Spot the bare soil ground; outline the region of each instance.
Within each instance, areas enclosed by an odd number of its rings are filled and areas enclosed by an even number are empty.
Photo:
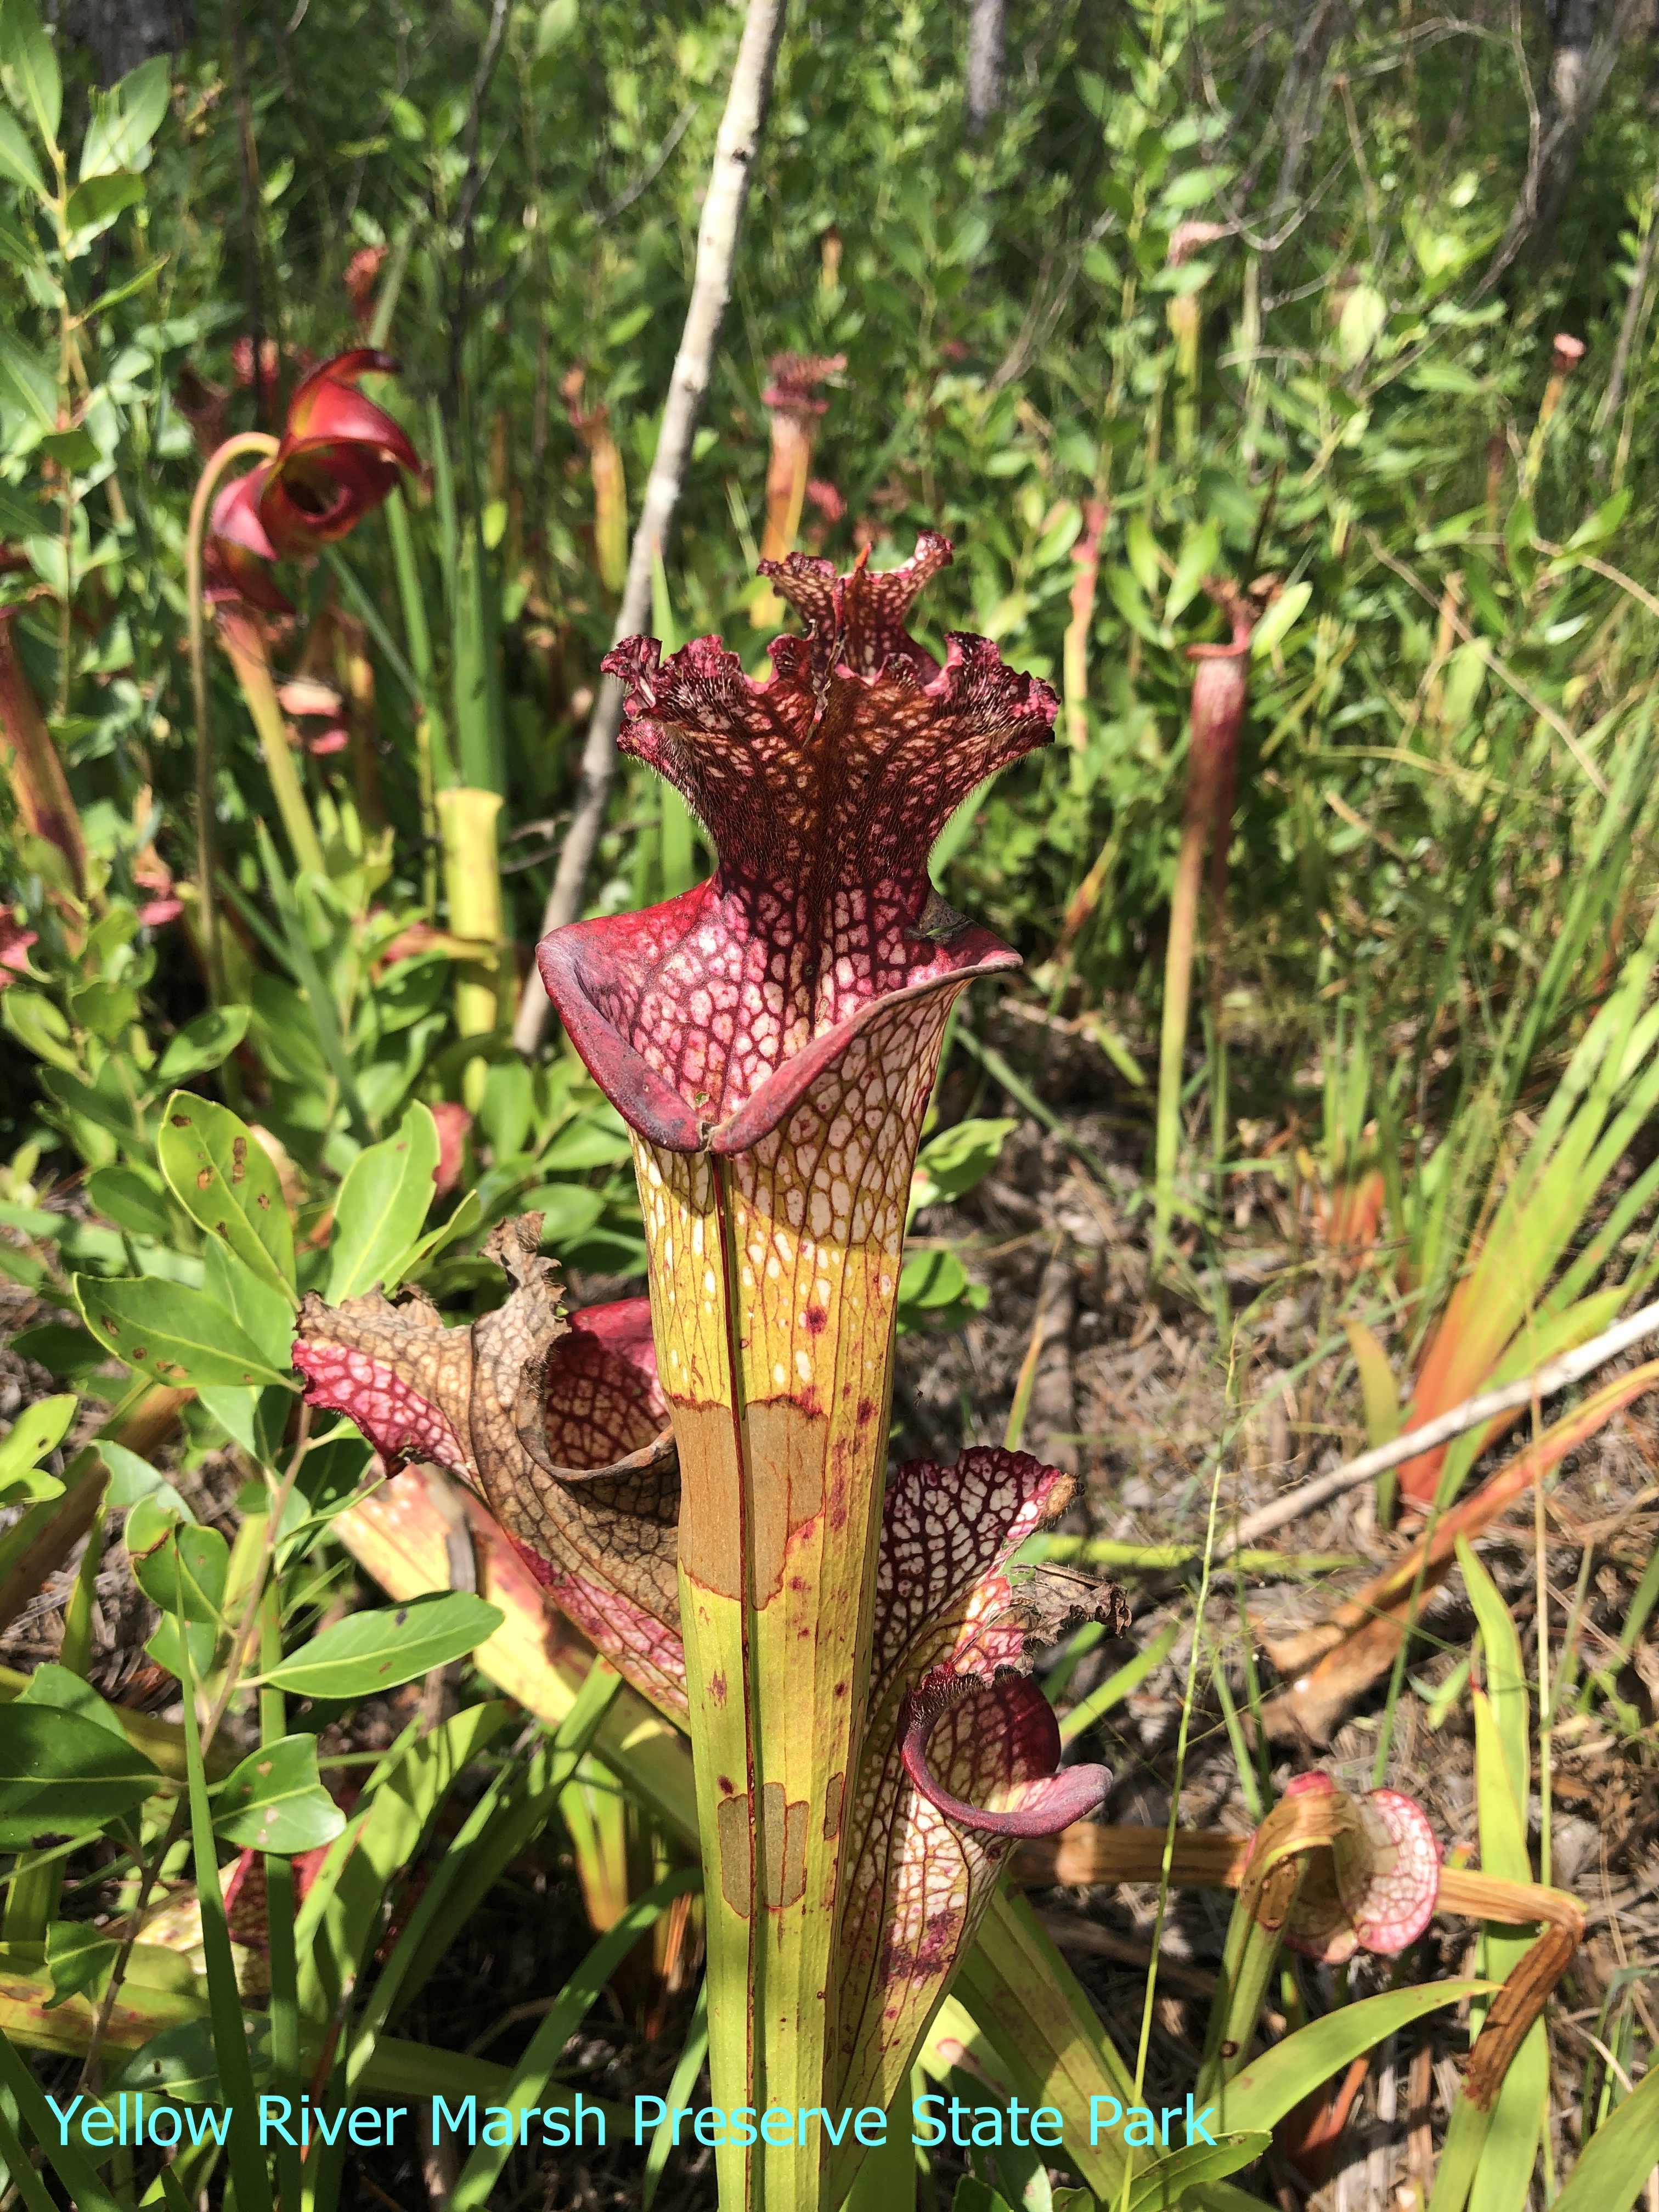
[[[1024,1445],[1079,1476],[1061,1530],[1139,1547],[1204,1540],[1214,1487],[1218,1528],[1364,1445],[1358,1389],[1328,1318],[1341,1267],[1321,1249],[1310,1200],[1268,1171],[1237,1179],[1226,1193],[1231,1237],[1219,1270],[1194,1252],[1197,1295],[1149,1294],[1143,1115],[1075,1102],[1115,1093],[1077,1042],[1009,1016],[998,1031],[1011,1063],[1060,1113],[1060,1131],[1024,1121],[993,1176],[960,1203],[922,1214],[916,1235],[951,1243],[990,1297],[963,1329],[902,1338],[894,1412],[900,1453],[951,1460],[964,1443],[1002,1442],[1021,1367],[1036,1346]],[[1598,2094],[1607,2070],[1596,2047],[1621,2003],[1659,2039],[1644,1977],[1659,1969],[1659,1641],[1644,1635],[1626,1665],[1615,1643],[1659,1527],[1659,1401],[1642,1399],[1567,1463],[1547,1488],[1542,1517],[1552,1663],[1559,1672],[1568,1633],[1584,1665],[1617,1668],[1617,1691],[1637,1722],[1623,1734],[1597,1713],[1565,1721],[1555,1732],[1549,1837],[1553,1879],[1583,1900],[1589,1932],[1552,2008],[1552,2149],[1558,2173],[1575,2157],[1586,2075]],[[1312,1621],[1400,1552],[1366,1488],[1305,1516],[1273,1540],[1285,1566],[1216,1576],[1206,1602],[1179,1808],[1181,1825],[1247,1833],[1254,1823],[1212,1669],[1220,1668],[1248,1732],[1251,1662],[1264,1697],[1276,1686],[1268,1647]],[[509,1870],[401,2033],[508,2062],[592,1936],[570,1850],[551,1832]],[[1357,2212],[1426,2177],[1468,2044],[1467,2025],[1450,2012],[1379,2052],[1312,2200],[1282,2166],[1267,2178],[1285,2207]],[[1162,1826],[1168,1819],[1191,1655],[1197,1568],[1118,1572],[1135,1608],[1131,1638],[1089,1651],[1071,1679],[1079,1697],[1176,1621],[1171,1655],[1073,1748],[1114,1770],[1107,1820]],[[1434,1698],[1468,1654],[1474,1622],[1456,1574],[1428,1602],[1408,1659],[1386,1763],[1388,1781],[1419,1800],[1448,1849],[1473,1849],[1475,1826],[1472,1719],[1466,1693]],[[609,1990],[566,2062],[572,2077],[620,2101],[664,2087],[680,2047],[697,1964],[691,1926],[666,1976],[635,1970]],[[1157,1906],[1151,1887],[1047,1887],[1034,1892],[1039,1911],[1133,2066]],[[1179,2100],[1195,2070],[1227,1918],[1224,1896],[1180,1893],[1158,1942],[1147,2101]],[[142,1654],[154,1617],[112,1544],[99,1582],[94,1679],[114,1699],[164,1710],[175,1688]],[[514,2156],[498,2203],[556,2212],[639,2206],[639,2154],[617,2144],[586,2158]],[[1277,1740],[1248,1753],[1273,1786],[1316,1765],[1356,1791],[1372,1786],[1387,1682],[1362,1696],[1326,1743]],[[1540,1567],[1531,1498],[1514,1505],[1477,1547],[1507,1598],[1534,1673]],[[26,1669],[56,1654],[76,1559],[70,1559],[0,1638],[0,1664]],[[443,2183],[433,2160],[385,2155],[354,2168],[345,2202],[416,2209]],[[327,1727],[324,1752],[376,1748],[431,1692],[417,1685]],[[1436,1921],[1407,1966],[1413,1980],[1473,1971],[1474,1927]],[[668,2212],[713,2206],[712,2161],[707,2154],[672,2157],[656,2203]],[[45,1371],[0,1349],[0,1420],[55,1388]],[[227,1454],[191,1473],[198,1510],[228,1524],[240,1477]],[[1324,2009],[1339,1994],[1329,1970],[1301,1963],[1277,2001]],[[946,1114],[1001,1108],[969,1067],[954,1075]],[[1388,1962],[1364,1960],[1352,1971],[1354,1993],[1387,1984]],[[27,1301],[2,1292],[8,1334],[33,1319]]]

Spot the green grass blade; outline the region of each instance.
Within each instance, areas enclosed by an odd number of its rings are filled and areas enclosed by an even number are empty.
[[[1619,2212],[1634,2202],[1648,2176],[1659,2163],[1659,2068],[1650,2071],[1586,2143],[1553,2208],[1555,2212]]]
[[[1511,2061],[1498,2093],[1469,2192],[1468,2212],[1526,2212],[1547,2117],[1549,2089],[1549,2057],[1545,2021],[1540,2019],[1528,2032]]]
[[[3,2111],[0,2109],[0,2158],[3,2158],[9,2181],[22,2200],[28,2212],[58,2212],[51,2196]],[[40,2139],[49,2155],[53,2137],[50,2135]]]
[[[1340,2007],[1289,2034],[1215,2090],[1222,2124],[1230,2131],[1271,2129],[1301,2101],[1363,2053],[1427,2014],[1492,1989],[1489,1983],[1460,1979],[1389,1991]]]
[[[670,2113],[657,2127],[651,2142],[642,2180],[641,2212],[650,2212],[672,2142],[672,2115],[677,2108],[687,2103],[706,2057],[708,2039],[707,2019],[707,1978],[701,1983],[684,2047],[671,2080],[666,2098]]]
[[[419,706],[422,689],[411,666],[396,644],[385,621],[369,592],[336,546],[325,548],[325,560],[410,702]]]
[[[676,1898],[702,1886],[701,1870],[686,1869],[670,1874],[631,1905],[594,1947],[559,1994],[516,2068],[513,2085],[503,2101],[514,2112],[536,2103],[546,2087],[564,2045],[583,2020],[611,1974],[637,1940]],[[452,2212],[468,2212],[489,2203],[507,2154],[507,2146],[480,2145],[469,2158],[451,2199]]]
[[[1130,1692],[1168,1657],[1181,1633],[1181,1622],[1173,1620],[1142,1651],[1114,1672],[1059,1720],[1061,1745],[1069,1745]]]
[[[187,1638],[179,1638],[185,1674],[181,1685],[192,1847],[217,2074],[233,2118],[228,2148],[240,2212],[272,2212],[269,2173],[254,2131],[255,2094],[244,2017],[219,1877],[213,1823],[195,1704],[196,1686],[189,1659]]]
[[[123,2212],[94,2171],[92,2163],[77,2150],[72,2123],[66,2144],[57,2141],[64,2130],[52,2118],[46,2096],[9,2035],[0,2035],[0,2086],[11,2091],[21,2118],[66,2190],[76,2212]],[[13,2179],[22,2195],[22,2175],[34,2172],[15,2134],[3,2147]],[[49,2209],[52,2203],[35,2173],[35,2185]],[[18,2147],[18,2157],[13,2164],[13,2142]],[[27,2212],[39,2212],[32,2200]]]
[[[1531,1722],[1528,1686],[1519,1638],[1509,1606],[1466,1538],[1458,1538],[1455,1553],[1480,1631],[1487,1695],[1496,1725],[1511,1798],[1517,1813],[1528,1804],[1531,1771]],[[1486,1844],[1483,1832],[1483,1865],[1510,1879],[1530,1881],[1530,1863],[1518,1869],[1496,1867],[1485,1855]]]
[[[1242,1795],[1253,1823],[1259,1826],[1266,1810],[1261,1786],[1236,1702],[1221,1663],[1221,1656],[1206,1628],[1205,1640],[1212,1683],[1220,1705]]]
[[[366,2007],[353,2050],[348,2080],[356,2086],[381,2030],[405,2010],[502,1870],[544,1826],[619,1689],[621,1678],[603,1662],[596,1662],[551,1747],[550,1776],[543,1786],[503,1809],[504,1785],[486,1792],[447,1850],[409,1921]]]

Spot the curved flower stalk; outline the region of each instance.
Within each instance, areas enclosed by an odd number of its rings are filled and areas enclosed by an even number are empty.
[[[847,1821],[853,1850],[839,1938],[826,1982],[836,2036],[821,2098],[832,2109],[890,2103],[906,2077],[929,2019],[973,1942],[1007,1855],[1019,1838],[1053,1834],[1096,1808],[1110,1784],[1098,1766],[1059,1768],[1060,1741],[1051,1707],[1027,1675],[1030,1651],[1086,1616],[1127,1627],[1122,1593],[1052,1570],[1013,1568],[1012,1555],[1070,1497],[1073,1478],[1020,1453],[975,1449],[950,1470],[920,1462],[901,1468],[885,1498],[872,1612],[872,1667],[862,1760]],[[641,1692],[677,1718],[687,1711],[681,1639],[662,1618],[660,1562],[671,1555],[679,1495],[644,1300],[587,1309],[559,1321],[552,1263],[533,1259],[537,1219],[529,1216],[494,1241],[517,1285],[499,1313],[468,1328],[441,1329],[422,1300],[351,1299],[337,1310],[307,1301],[295,1353],[310,1400],[354,1418],[391,1465],[416,1455],[449,1466],[482,1493],[549,1593]],[[862,2153],[848,2135],[820,2177],[814,2158],[799,2177],[801,2201],[839,2206]],[[589,1516],[573,1565],[570,1516],[586,1504]],[[613,1508],[602,1532],[592,1508],[602,1487]]]
[[[906,1195],[949,1006],[972,977],[1017,964],[1012,951],[946,907],[927,877],[931,844],[958,802],[995,770],[1048,738],[1058,702],[1048,686],[1006,669],[989,641],[954,635],[942,669],[903,627],[910,601],[951,550],[930,533],[900,570],[836,576],[828,562],[795,556],[768,571],[810,627],[773,645],[773,678],[757,684],[711,638],[661,660],[655,641],[629,641],[605,665],[630,685],[623,745],[663,772],[700,817],[720,859],[714,878],[646,913],[578,923],[544,939],[538,956],[549,996],[579,1053],[635,1133],[661,1381],[672,1407],[682,1468],[681,1603],[709,1900],[711,2053],[717,2102],[821,2104],[829,2035],[823,2001],[848,1850],[842,1814],[859,1767]],[[762,2203],[816,2203],[801,2154],[755,2153]],[[732,2206],[749,2202],[744,2152],[725,2154],[721,2187]]]
[[[269,570],[276,560],[313,557],[385,500],[404,471],[419,472],[419,459],[400,426],[356,388],[364,374],[395,374],[396,361],[372,349],[360,347],[319,364],[295,388],[280,441],[258,433],[242,434],[222,444],[206,462],[193,500],[186,550],[191,662],[197,730],[198,868],[204,954],[217,987],[217,951],[212,854],[213,774],[203,631],[203,606],[210,599],[217,609],[219,630],[252,719],[295,860],[304,869],[322,872],[323,851],[289,748],[287,728],[273,683],[261,615],[289,616],[294,610]],[[250,453],[258,457],[252,470],[220,488],[226,468]]]

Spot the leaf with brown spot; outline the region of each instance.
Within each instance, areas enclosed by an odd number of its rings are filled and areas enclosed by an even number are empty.
[[[258,1279],[295,1302],[293,1233],[276,1166],[237,1115],[217,1103],[180,1091],[169,1099],[157,1141],[157,1163],[170,1189],[187,1214],[225,1245]]]

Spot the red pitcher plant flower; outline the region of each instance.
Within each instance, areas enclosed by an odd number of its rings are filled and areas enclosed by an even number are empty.
[[[647,912],[572,925],[539,947],[542,975],[573,1044],[635,1133],[661,1382],[672,1413],[681,1466],[679,1585],[709,1899],[710,2016],[717,2099],[815,2106],[823,2097],[830,2033],[823,1996],[855,1844],[844,1819],[860,1769],[905,1201],[948,1009],[970,979],[1017,964],[1012,951],[951,910],[931,889],[927,856],[953,808],[986,778],[1048,738],[1058,702],[1047,685],[1007,669],[988,640],[953,635],[943,668],[907,634],[908,606],[951,550],[930,533],[901,569],[836,576],[830,563],[798,556],[763,570],[807,621],[807,635],[775,640],[769,679],[753,682],[717,639],[697,641],[663,663],[655,641],[627,641],[605,663],[629,688],[623,745],[665,774],[702,822],[720,860],[714,878]],[[797,2159],[760,2151],[766,2203],[817,2203]],[[727,2197],[745,2202],[747,2156],[724,2157]]]
[[[364,515],[383,502],[404,471],[419,473],[419,459],[401,426],[357,388],[365,374],[397,374],[395,358],[373,349],[358,347],[320,363],[302,380],[290,402],[283,435],[270,455],[220,493],[212,511],[216,548],[234,586],[257,605],[270,605],[270,580],[257,576],[248,556],[264,562],[309,556],[346,535]]]
[[[1012,1567],[1012,1553],[1066,1502],[1072,1478],[1021,1454],[977,1449],[949,1471],[924,1462],[901,1468],[884,1499],[872,1607],[872,1657],[861,1756],[846,1817],[849,1851],[840,1925],[817,2008],[832,2022],[819,2100],[832,2111],[889,2104],[902,2087],[928,2021],[975,1935],[1007,1854],[1019,1838],[1054,1833],[1099,1804],[1110,1779],[1099,1767],[1058,1768],[1060,1739],[1051,1706],[1028,1677],[1029,1652],[1086,1613],[1126,1628],[1122,1595],[1053,1571]],[[447,1466],[480,1493],[549,1595],[629,1681],[672,1717],[684,1717],[689,1699],[674,1561],[682,1494],[645,1299],[560,1314],[555,1264],[537,1255],[538,1216],[497,1231],[489,1248],[515,1284],[502,1308],[468,1328],[445,1328],[418,1294],[394,1306],[376,1293],[330,1310],[313,1296],[304,1305],[295,1354],[310,1401],[347,1413],[392,1466],[416,1457]],[[825,2164],[800,2160],[788,2183],[799,2203],[840,2205],[862,2151],[847,2132]],[[781,1844],[784,1884],[794,1861],[787,1810]]]
[[[419,473],[419,459],[402,427],[358,389],[364,374],[396,373],[395,359],[373,349],[358,347],[310,368],[293,394],[281,439],[251,431],[225,440],[204,465],[192,502],[186,550],[193,700],[197,727],[198,876],[204,953],[216,994],[219,983],[212,843],[214,789],[203,628],[203,607],[210,599],[218,609],[219,629],[258,734],[271,785],[295,860],[304,869],[322,872],[323,852],[289,746],[287,728],[271,676],[260,615],[287,615],[294,611],[269,570],[276,560],[311,557],[343,537],[385,500],[404,471]],[[228,467],[246,456],[257,457],[252,471],[221,487]]]

